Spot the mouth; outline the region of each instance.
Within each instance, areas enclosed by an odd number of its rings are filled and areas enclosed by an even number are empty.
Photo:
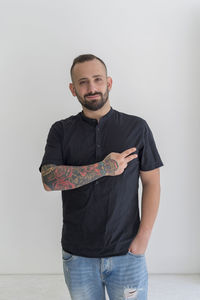
[[[100,96],[98,95],[94,95],[92,96],[87,96],[87,98],[92,99],[98,98]]]

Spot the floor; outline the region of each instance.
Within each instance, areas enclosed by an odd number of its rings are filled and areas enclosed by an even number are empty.
[[[56,275],[52,274],[53,275],[0,275],[0,300],[71,300],[68,290],[65,284],[63,274]],[[149,274],[149,293],[148,300],[200,300],[200,274],[190,275],[181,275]],[[108,296],[106,300],[109,300]],[[86,300],[85,298],[80,300]]]

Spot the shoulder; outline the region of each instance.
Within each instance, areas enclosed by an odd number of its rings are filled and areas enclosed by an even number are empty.
[[[143,118],[139,116],[118,111],[115,110],[117,117],[122,120],[128,123],[130,123],[134,125],[134,126],[138,125],[137,126],[144,129],[148,126],[147,121]]]
[[[78,114],[76,115],[72,115],[66,118],[61,119],[54,122],[51,126],[52,128],[56,130],[61,130],[59,131],[66,129],[64,128],[68,128],[76,123],[78,119]]]

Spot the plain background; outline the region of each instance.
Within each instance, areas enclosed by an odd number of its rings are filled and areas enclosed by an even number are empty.
[[[146,254],[149,272],[154,273],[198,273],[200,269],[199,213],[200,209],[199,192],[199,151],[200,147],[199,136],[200,123],[199,116],[200,24],[200,2],[190,0],[152,1],[113,0],[55,1],[39,0],[21,1],[7,0],[1,2],[0,28],[1,34],[1,127],[1,165],[0,214],[0,274],[17,273],[62,273],[61,245],[62,215],[61,192],[46,192],[43,188],[40,174],[38,169],[42,159],[49,129],[54,122],[80,112],[82,108],[76,98],[72,96],[68,87],[70,80],[69,72],[73,59],[80,54],[89,53],[95,54],[104,60],[108,69],[108,73],[113,79],[113,86],[110,95],[111,106],[117,110],[144,118],[151,128],[164,165],[161,169],[161,197],[159,213],[154,226]]]

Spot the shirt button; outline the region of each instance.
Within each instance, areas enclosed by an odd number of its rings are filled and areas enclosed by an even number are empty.
[[[98,145],[97,143],[97,147],[100,147],[99,143]]]
[[[99,182],[100,181],[96,181],[95,184],[97,185]]]

